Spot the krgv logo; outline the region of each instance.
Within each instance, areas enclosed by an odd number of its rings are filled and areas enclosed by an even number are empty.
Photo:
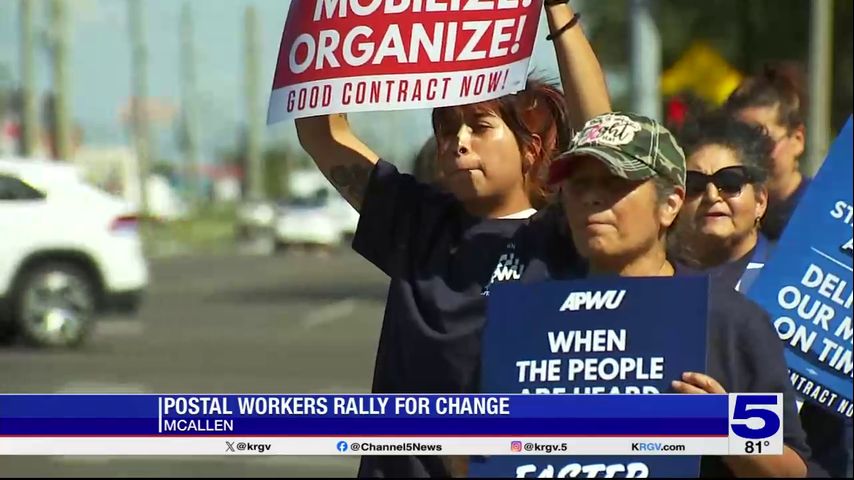
[[[602,310],[600,309],[613,310],[619,308],[625,295],[626,290],[609,290],[605,291],[585,291],[571,292],[567,297],[560,309],[561,312],[567,311],[592,310]]]

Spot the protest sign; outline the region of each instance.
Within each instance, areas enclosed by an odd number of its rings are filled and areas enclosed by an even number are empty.
[[[684,371],[705,371],[708,303],[708,277],[594,279],[533,284],[510,283],[495,285],[488,304],[488,319],[483,338],[481,388],[483,393],[582,394],[628,393],[635,394],[672,393],[671,381],[680,378]],[[522,477],[586,477],[606,474],[623,477],[696,477],[699,473],[699,456],[648,457],[585,456],[569,457],[503,456],[471,459],[469,476]],[[662,308],[662,296],[667,298],[666,308]]]
[[[825,161],[795,210],[771,258],[749,292],[749,296],[769,312],[775,328],[786,346],[786,356],[792,382],[802,397],[842,416],[852,418],[852,121],[850,117],[839,137],[835,140]]]
[[[292,0],[281,41],[268,112],[268,123],[315,115],[375,110],[393,110],[435,107],[479,102],[515,92],[524,88],[542,7],[541,0]]]

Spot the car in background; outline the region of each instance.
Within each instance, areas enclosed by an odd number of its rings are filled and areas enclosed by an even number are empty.
[[[335,218],[338,225],[342,232],[344,240],[350,240],[355,235],[359,220],[359,212],[354,208],[337,192],[333,192],[328,203],[328,208],[331,216]]]
[[[7,339],[18,334],[32,346],[73,347],[85,341],[98,314],[108,311],[134,312],[137,308],[148,283],[148,266],[143,254],[138,228],[139,219],[134,209],[125,201],[86,183],[72,165],[47,160],[27,159],[0,159],[0,335]]]
[[[320,189],[311,196],[294,198],[278,204],[275,226],[276,243],[279,247],[302,246],[332,249],[341,246],[354,235],[358,221],[358,213],[336,192],[325,189]]]
[[[304,168],[291,172],[288,178],[288,198],[273,200],[266,199],[246,200],[239,205],[236,216],[235,231],[238,242],[259,246],[265,252],[285,249],[295,246],[326,249],[335,249],[351,239],[355,233],[359,219],[359,213],[345,201],[317,168]]]
[[[277,249],[299,246],[312,248],[331,249],[337,248],[350,239],[355,233],[359,218],[358,212],[346,202],[317,168],[312,167],[293,170],[288,177],[288,198],[273,203],[264,210],[259,206],[255,208],[257,224],[265,226],[270,222]],[[271,223],[270,214],[274,217]]]
[[[235,236],[238,241],[272,240],[274,236],[274,229],[277,212],[277,206],[275,202],[264,200],[248,200],[241,203],[238,207],[236,213]]]

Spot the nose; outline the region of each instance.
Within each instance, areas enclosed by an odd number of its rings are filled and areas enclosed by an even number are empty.
[[[470,129],[466,124],[462,124],[459,129],[456,136],[457,143],[456,148],[456,154],[461,156],[468,154],[471,150],[471,133]]]
[[[560,186],[560,195],[564,202],[565,206],[574,204],[582,206],[586,209],[599,207],[604,204],[600,189],[596,188],[588,183],[571,185],[568,180]]]
[[[705,199],[711,203],[714,203],[721,199],[720,194],[718,187],[711,181],[706,184],[705,196],[704,194]]]
[[[601,206],[603,204],[599,189],[595,188],[586,188],[581,193],[581,200],[582,204],[586,207],[593,207],[593,208]]]

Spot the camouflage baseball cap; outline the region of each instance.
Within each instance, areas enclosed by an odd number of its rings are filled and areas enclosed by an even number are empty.
[[[602,161],[614,175],[631,180],[645,180],[657,175],[665,176],[679,186],[685,186],[686,166],[684,153],[669,130],[654,120],[646,117],[630,113],[614,112],[598,116],[588,121],[580,132],[575,136],[568,149],[553,162],[549,171],[549,183],[554,184],[563,180],[568,176],[573,158],[589,155]]]

